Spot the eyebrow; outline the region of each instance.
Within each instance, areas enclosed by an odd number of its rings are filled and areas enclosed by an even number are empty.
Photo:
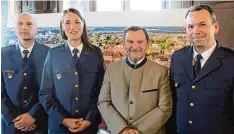
[[[82,21],[79,19],[75,19],[77,20],[74,20],[75,21]],[[73,21],[69,19],[64,20],[67,21]]]
[[[25,21],[27,22],[20,21],[16,22],[19,23],[29,23],[33,24],[33,21]]]
[[[129,42],[135,42],[132,40],[127,39],[126,41]]]
[[[195,25],[199,24],[206,23],[205,21],[201,21],[201,22],[194,24],[186,24],[189,25]]]
[[[127,39],[128,42],[133,42],[135,41],[131,40]],[[141,41],[142,42],[145,40],[134,40],[137,42]]]

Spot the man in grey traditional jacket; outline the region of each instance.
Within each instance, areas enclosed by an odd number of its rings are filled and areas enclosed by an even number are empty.
[[[168,119],[171,115],[172,109],[172,98],[167,69],[163,66],[151,61],[146,58],[145,54],[149,46],[150,40],[148,35],[145,29],[141,27],[132,26],[124,31],[123,44],[125,50],[127,55],[126,59],[121,60],[117,62],[107,65],[105,76],[99,97],[98,107],[108,127],[112,134],[165,134],[164,125]]]

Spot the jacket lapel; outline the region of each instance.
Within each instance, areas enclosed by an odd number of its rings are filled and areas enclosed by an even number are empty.
[[[82,64],[85,60],[87,56],[87,52],[86,54],[85,49],[83,46],[83,48],[80,55],[79,59],[79,63]]]
[[[62,55],[61,53],[60,57],[62,61],[65,61],[62,63],[71,64],[72,66],[76,66],[73,60],[71,52],[69,47],[67,43],[64,43],[64,44],[61,48]]]
[[[221,65],[220,61],[219,61],[220,59],[225,57],[224,52],[220,47],[221,46],[217,45],[214,51],[206,62],[202,69],[201,70],[199,74],[195,79],[193,82],[194,83],[198,81],[204,77],[220,67]]]
[[[17,45],[19,45],[18,42],[15,46],[15,50],[14,48],[12,52],[12,57],[13,61],[17,64],[18,67],[23,67],[23,60],[20,50],[19,46]]]
[[[36,58],[37,60],[39,56],[40,58],[40,46],[38,46],[42,44],[39,44],[39,43],[35,41],[34,45],[28,60],[24,68],[24,71],[34,64],[35,63],[37,63]]]
[[[193,63],[193,50],[191,45],[185,52],[185,56],[181,58],[184,58],[181,64],[182,64],[188,75],[191,81],[193,81],[194,77],[193,65],[192,61]]]

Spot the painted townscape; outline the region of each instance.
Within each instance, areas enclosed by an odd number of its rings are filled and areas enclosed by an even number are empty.
[[[147,58],[158,63],[163,65],[169,68],[170,59],[171,55],[174,51],[178,50],[187,45],[187,41],[186,37],[183,32],[183,27],[145,27],[150,35],[151,44],[149,49],[147,52]],[[92,44],[96,45],[96,46],[100,47],[103,53],[105,65],[121,59],[125,57],[125,52],[122,45],[122,38],[123,32],[126,27],[89,27],[88,30]],[[45,27],[47,28],[39,28],[37,36],[37,41],[38,41],[50,47],[55,47],[64,41],[60,36],[59,28],[51,28]],[[5,32],[5,46],[11,44],[16,41],[16,37],[12,28],[8,28]]]

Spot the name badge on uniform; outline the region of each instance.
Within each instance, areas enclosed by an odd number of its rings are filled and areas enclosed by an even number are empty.
[[[8,75],[8,79],[12,79],[13,77],[14,72],[15,74],[14,70],[5,70],[5,71]]]
[[[175,82],[175,86],[176,88],[179,87],[180,83],[176,81]]]
[[[58,80],[60,80],[62,76],[61,74],[56,74]]]

